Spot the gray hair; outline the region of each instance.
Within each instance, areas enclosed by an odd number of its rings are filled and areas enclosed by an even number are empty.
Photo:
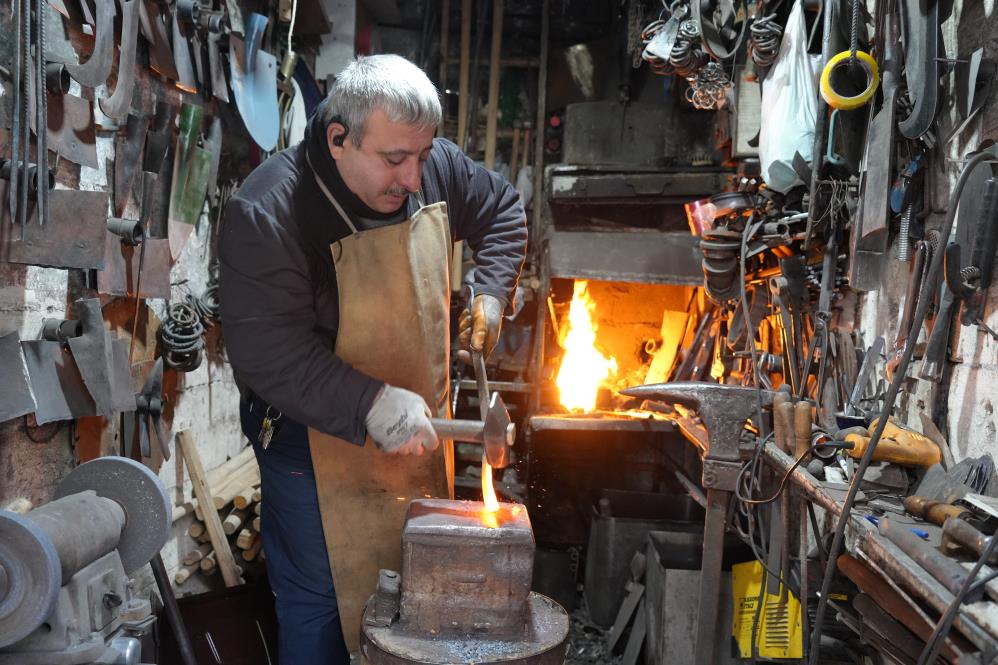
[[[377,108],[384,110],[390,120],[424,129],[437,126],[441,120],[441,107],[437,89],[422,70],[406,59],[398,55],[384,54],[357,58],[347,66],[335,79],[327,97],[322,118],[324,127],[335,121],[346,125],[352,142],[358,147],[363,137],[366,121]]]

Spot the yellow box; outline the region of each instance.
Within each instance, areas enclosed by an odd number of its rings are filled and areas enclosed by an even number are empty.
[[[765,593],[756,636],[758,655],[765,658],[786,659],[795,659],[803,657],[802,615],[800,601],[788,590],[783,599],[782,586],[778,594]],[[765,574],[761,563],[753,561],[732,566],[732,592],[734,605],[732,635],[736,638],[742,658],[751,658],[752,629],[759,597],[760,585],[764,583]]]

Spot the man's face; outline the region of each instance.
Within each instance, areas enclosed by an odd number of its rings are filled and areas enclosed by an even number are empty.
[[[355,145],[349,133],[341,145],[335,145],[333,139],[344,132],[343,125],[333,122],[326,131],[330,152],[347,187],[369,207],[381,213],[390,213],[399,209],[405,202],[407,195],[420,190],[422,167],[429,155],[435,131],[433,127],[422,129],[407,124],[392,122],[383,110],[378,109],[367,119],[361,146]]]

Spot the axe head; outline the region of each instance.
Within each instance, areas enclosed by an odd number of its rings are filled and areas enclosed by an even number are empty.
[[[509,465],[509,450],[515,439],[516,431],[515,424],[511,422],[508,410],[498,392],[494,392],[491,397],[484,425],[484,448],[487,461],[493,468],[503,468]]]

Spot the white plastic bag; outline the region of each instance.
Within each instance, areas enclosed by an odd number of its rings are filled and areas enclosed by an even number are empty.
[[[770,188],[783,193],[801,182],[792,166],[794,157],[797,152],[810,164],[812,157],[817,110],[818,80],[821,64],[820,56],[812,56],[807,53],[807,34],[801,0],[797,0],[790,12],[777,57],[762,85],[761,110],[761,123],[759,139],[759,153],[762,175]]]

